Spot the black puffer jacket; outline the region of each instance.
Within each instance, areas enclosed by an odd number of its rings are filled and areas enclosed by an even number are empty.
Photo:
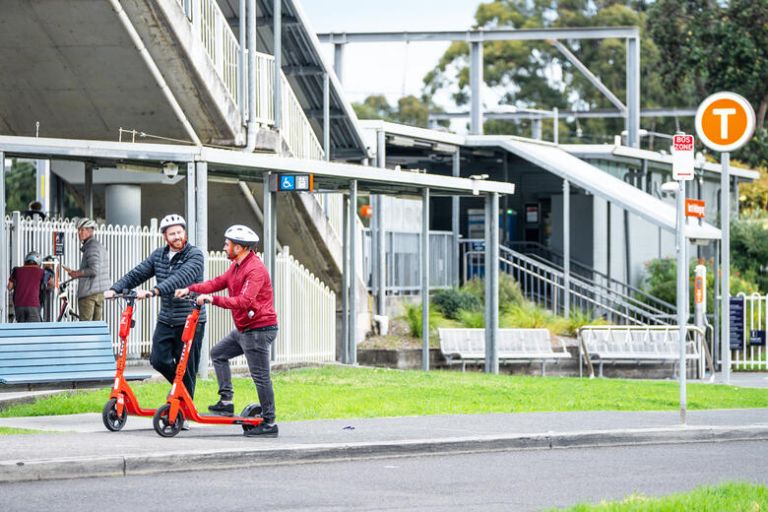
[[[204,255],[200,249],[187,243],[183,249],[169,260],[169,249],[167,245],[154,251],[148,258],[143,261],[114,284],[110,288],[118,293],[125,289],[133,289],[154,276],[156,280],[156,287],[161,292],[161,306],[158,321],[170,326],[183,325],[192,307],[188,301],[174,298],[174,291],[179,288],[187,287],[192,284],[202,282],[204,275]],[[202,310],[199,322],[206,322],[205,309]]]

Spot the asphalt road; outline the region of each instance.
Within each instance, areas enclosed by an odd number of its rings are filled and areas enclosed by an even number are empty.
[[[199,510],[453,510],[532,510],[622,498],[632,493],[659,495],[685,491],[697,486],[738,480],[767,484],[768,442],[758,441],[605,448],[540,450],[459,455],[410,457],[342,462],[284,465],[237,470],[176,473],[163,475],[0,484],[0,509],[7,511],[48,510],[85,512],[110,510],[139,511],[164,509]]]

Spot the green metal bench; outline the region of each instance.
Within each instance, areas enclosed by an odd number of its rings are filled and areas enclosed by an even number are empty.
[[[116,368],[115,358],[112,347],[112,336],[106,323],[102,321],[92,322],[62,323],[16,323],[0,324],[0,384],[12,386],[60,383],[79,383],[113,381]]]

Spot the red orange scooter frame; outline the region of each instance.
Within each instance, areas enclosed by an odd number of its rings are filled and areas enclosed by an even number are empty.
[[[110,397],[103,409],[102,414],[103,423],[109,431],[120,431],[126,423],[128,415],[145,416],[153,416],[156,409],[147,409],[141,408],[138,401],[124,376],[127,354],[128,340],[131,329],[136,323],[133,319],[134,305],[137,298],[136,292],[132,290],[125,290],[120,294],[115,295],[115,299],[123,298],[126,302],[126,307],[121,316],[119,326],[119,337],[120,341],[114,382]]]
[[[166,403],[157,409],[153,418],[153,425],[156,432],[163,437],[173,437],[180,432],[185,419],[207,424],[231,425],[236,424],[241,425],[245,432],[264,422],[261,416],[262,410],[260,404],[249,404],[239,416],[202,415],[197,412],[193,401],[184,385],[183,380],[187,365],[190,348],[198,322],[202,307],[195,302],[196,294],[192,294],[187,297],[194,305],[186,320],[182,336],[184,346],[177,367],[174,381]]]

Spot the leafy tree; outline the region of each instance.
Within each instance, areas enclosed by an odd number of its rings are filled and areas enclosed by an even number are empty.
[[[649,10],[650,32],[659,50],[658,73],[665,86],[678,93],[683,92],[694,95],[697,103],[710,94],[723,90],[733,91],[747,98],[756,109],[757,131],[754,140],[737,154],[752,166],[768,162],[768,135],[765,123],[768,104],[768,50],[768,0],[731,0],[727,2],[712,0],[657,0]]]
[[[12,162],[11,168],[5,177],[6,197],[6,215],[14,211],[22,211],[26,210],[30,202],[36,199],[36,172],[35,167],[31,162],[25,161],[21,161],[14,159]]]
[[[387,100],[385,96],[381,95],[371,95],[366,98],[363,103],[353,103],[352,105],[358,117],[362,119],[379,119],[387,121],[394,121],[392,107]]]
[[[353,107],[358,117],[362,119],[378,119],[405,124],[418,127],[428,127],[428,118],[430,111],[437,112],[443,110],[423,98],[418,98],[412,95],[401,97],[398,101],[396,108],[391,105],[383,95],[371,95],[366,98],[363,103],[353,103]],[[440,122],[442,126],[447,126],[447,122]]]

